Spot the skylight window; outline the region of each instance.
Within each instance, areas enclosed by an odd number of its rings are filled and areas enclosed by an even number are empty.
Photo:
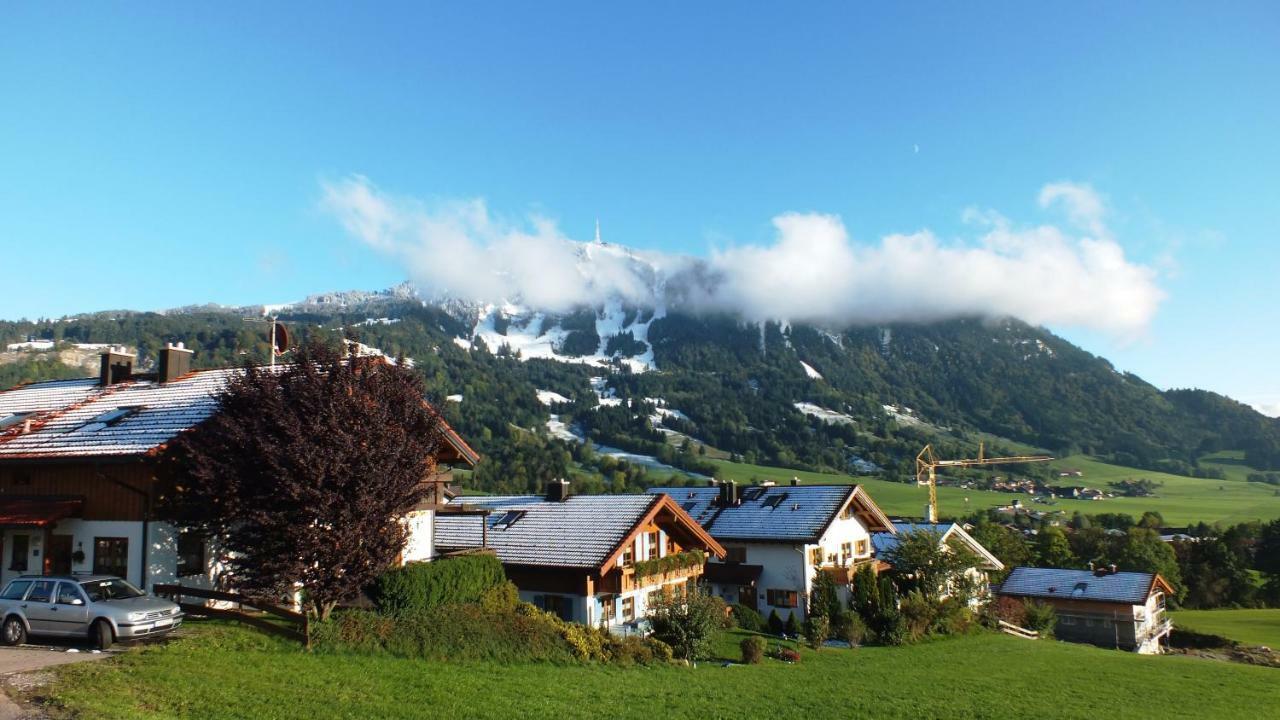
[[[525,511],[521,510],[512,510],[504,513],[494,524],[494,528],[508,528],[520,519],[526,515]]]
[[[14,413],[0,419],[0,431],[4,430],[23,423],[37,414],[35,411],[27,411]]]
[[[776,494],[764,499],[763,506],[771,508],[776,508],[788,497],[788,493],[784,493]]]
[[[758,499],[765,493],[765,488],[760,488],[750,488],[742,492],[742,500],[747,501],[753,501]]]
[[[1083,596],[1086,592],[1088,586],[1086,582],[1078,582],[1074,587],[1072,593],[1071,592],[1072,597],[1079,597]]]
[[[124,406],[102,413],[76,429],[80,432],[96,432],[105,428],[116,425],[125,419],[136,414],[141,410],[143,406]]]
[[[697,500],[692,500],[690,501],[686,501],[681,504],[682,509],[687,512],[691,512],[693,508],[697,505]]]

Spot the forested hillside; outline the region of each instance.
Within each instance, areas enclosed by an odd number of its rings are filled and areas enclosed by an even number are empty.
[[[421,302],[403,292],[322,296],[280,311],[298,341],[312,334],[353,337],[390,355],[410,357],[444,416],[488,458],[476,472],[481,486],[502,491],[533,489],[548,476],[584,473],[583,482],[635,488],[653,479],[655,466],[711,474],[702,453],[788,467],[882,474],[891,479],[907,479],[918,448],[930,441],[945,455],[969,454],[982,435],[994,451],[1031,446],[1061,456],[1084,452],[1124,464],[1195,475],[1199,456],[1222,449],[1246,450],[1248,463],[1261,470],[1280,469],[1280,423],[1226,397],[1198,390],[1162,391],[1046,331],[1015,321],[962,320],[932,324],[852,328],[837,332],[801,325],[744,323],[733,318],[621,309],[583,310],[566,317]],[[196,350],[196,367],[220,367],[267,358],[266,325],[243,321],[249,310],[204,307],[162,313],[108,312],[52,320],[0,322],[0,342],[7,344],[34,338],[70,343],[118,343],[138,348],[141,367],[148,367],[166,342],[182,342]],[[8,352],[0,369],[0,385],[85,374],[39,353]],[[650,457],[649,471],[627,462],[622,450]],[[553,338],[553,348],[532,352],[534,336]],[[622,449],[609,455],[594,452],[592,444]]]

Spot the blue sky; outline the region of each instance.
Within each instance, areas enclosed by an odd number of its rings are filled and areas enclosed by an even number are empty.
[[[564,234],[587,240],[598,216],[608,241],[673,253],[707,255],[713,247],[772,243],[775,216],[789,212],[837,214],[855,242],[928,229],[945,241],[973,236],[961,218],[967,208],[990,209],[1025,225],[1056,220],[1036,199],[1047,182],[1087,183],[1105,200],[1108,227],[1130,261],[1155,269],[1166,297],[1145,331],[1122,337],[1080,327],[1051,327],[1161,386],[1200,386],[1280,409],[1275,277],[1280,266],[1280,92],[1280,5],[1160,3],[927,3],[904,7],[649,3],[617,11],[602,4],[382,4],[375,9],[283,3],[197,7],[9,6],[0,12],[0,245],[6,285],[0,317],[41,316],[119,307],[154,309],[203,302],[279,302],[330,289],[386,287],[406,277],[397,259],[373,252],[320,207],[323,186],[358,173],[396,195],[433,200],[483,198],[493,213],[518,220],[533,212],[554,218]]]

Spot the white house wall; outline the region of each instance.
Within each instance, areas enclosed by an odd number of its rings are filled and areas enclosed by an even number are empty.
[[[402,554],[404,562],[424,561],[432,559],[435,555],[434,540],[434,510],[423,510],[409,513],[403,520],[408,530],[408,539]]]

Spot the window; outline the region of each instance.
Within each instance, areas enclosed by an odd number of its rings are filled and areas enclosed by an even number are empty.
[[[95,432],[117,424],[141,410],[142,406],[127,406],[118,408],[102,413],[75,429],[81,432]]]
[[[861,539],[856,541],[856,552],[857,556],[865,556],[869,554],[869,541],[866,539]]]
[[[29,536],[24,534],[18,534],[13,536],[11,546],[11,559],[9,569],[13,571],[28,571],[29,543]]]
[[[84,598],[74,583],[62,582],[58,586],[56,603],[62,605],[84,605]]]
[[[842,509],[839,516],[842,519],[846,520],[855,517],[855,510],[852,503],[850,503],[845,506]]]
[[[57,583],[54,581],[36,581],[27,597],[27,603],[52,603],[54,590]]]
[[[635,620],[635,609],[634,596],[629,595],[622,598],[622,617],[625,622],[629,622]]]
[[[520,510],[506,511],[494,524],[494,529],[507,528],[525,516],[525,511]]]
[[[7,600],[20,600],[33,582],[26,580],[17,580],[10,583],[0,595],[0,599]]]
[[[810,563],[814,566],[821,566],[823,562],[823,551],[821,547],[810,549]]]
[[[775,508],[785,501],[789,494],[787,491],[767,497],[762,504],[765,507]]]
[[[773,589],[768,589],[766,592],[767,604],[776,607],[793,608],[798,607],[798,592],[793,590]]]
[[[108,537],[104,538],[100,537],[94,539],[93,574],[99,574],[126,577],[128,568],[128,538]]]
[[[660,590],[655,590],[648,593],[646,601],[646,609],[650,611],[660,602],[662,593]]]
[[[692,512],[693,508],[697,505],[697,500],[689,500],[681,503],[682,509],[687,512]]]
[[[645,537],[646,545],[646,558],[651,559],[659,557],[659,531],[656,530],[646,533]]]
[[[853,543],[849,542],[841,543],[840,564],[846,564],[853,558]]]
[[[38,413],[32,411],[26,412],[19,412],[0,418],[0,431],[25,422],[28,418],[32,417]]]
[[[634,542],[633,542],[626,545],[619,561],[619,566],[622,567],[630,566],[634,564]]]
[[[87,594],[92,602],[101,602],[105,600],[126,599],[144,596],[143,592],[123,579],[106,579],[82,583],[82,588]]]
[[[557,616],[563,620],[572,621],[573,617],[573,609],[569,598],[557,595],[543,595],[538,597],[537,605],[542,609]]]
[[[836,565],[838,560],[838,556],[834,552],[827,555],[827,560],[828,564],[832,565]]]
[[[747,552],[746,548],[742,546],[725,547],[726,551],[725,562],[734,563],[745,563]]]
[[[200,533],[188,530],[180,532],[177,539],[177,574],[181,577],[196,575],[201,575],[205,573],[205,537]]]
[[[1060,624],[1065,625],[1076,625],[1076,618],[1072,616],[1066,615],[1060,615],[1058,619]]]

